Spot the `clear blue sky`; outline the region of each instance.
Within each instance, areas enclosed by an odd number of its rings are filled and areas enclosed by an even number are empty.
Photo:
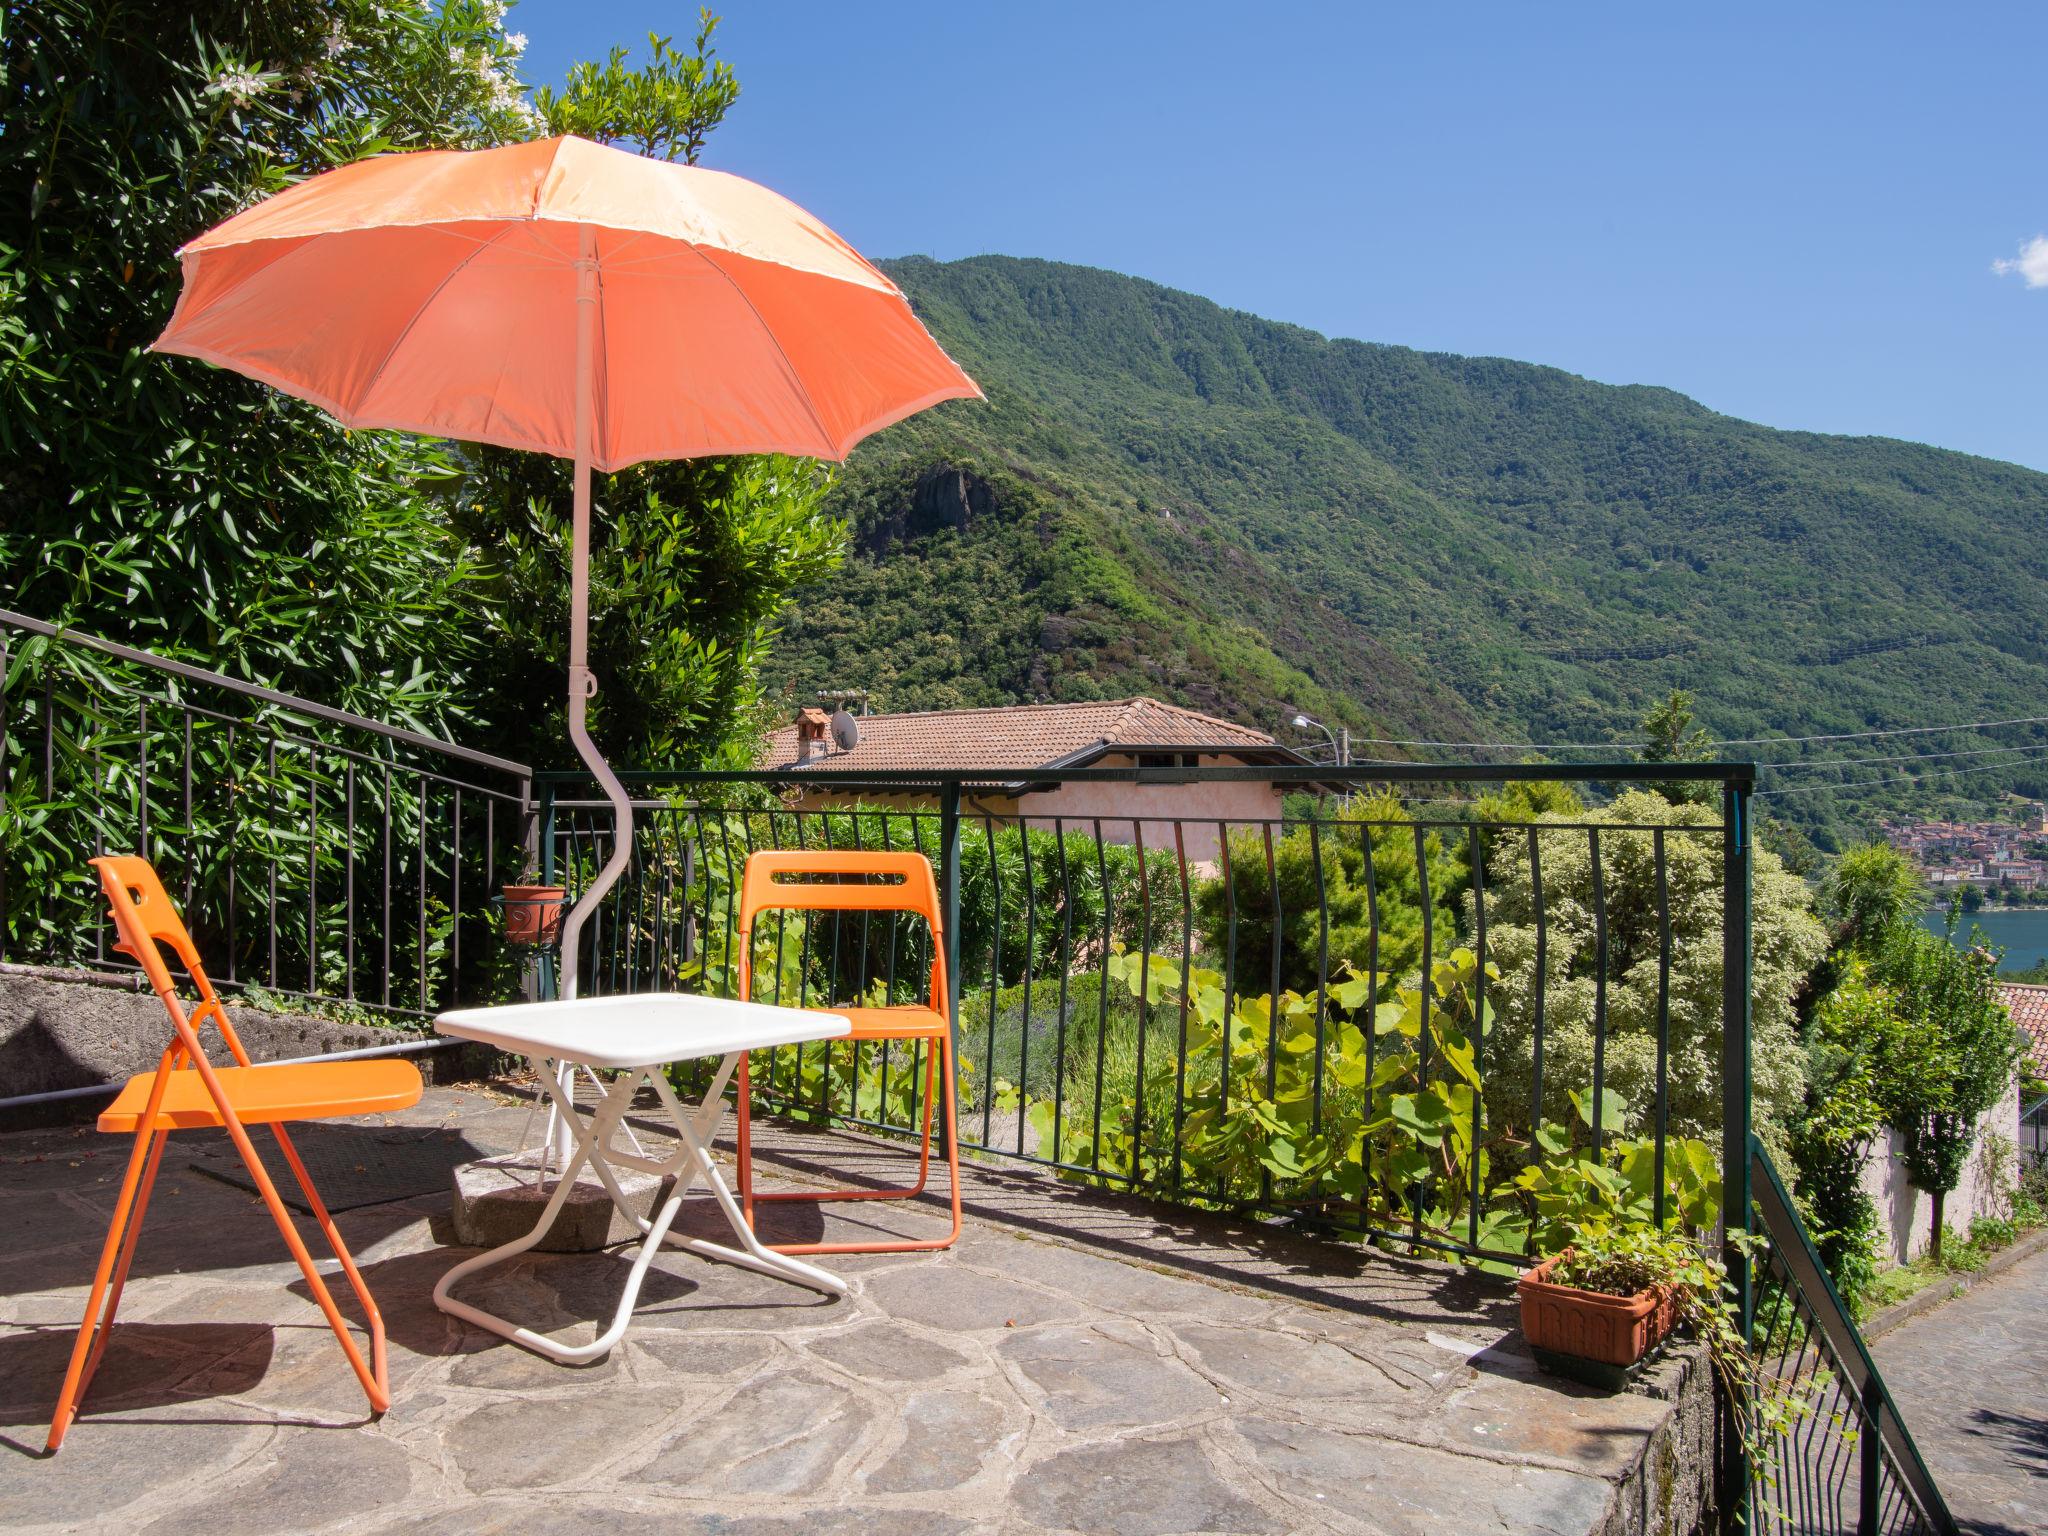
[[[1899,436],[2048,468],[2048,240],[2048,170],[2048,4],[1603,6],[1127,3],[727,0],[718,46],[739,74],[743,96],[704,161],[763,181],[810,208],[870,256],[1028,254],[1128,272],[1334,335],[1550,363],[1603,381],[1666,384],[1719,410],[1778,426]],[[508,24],[529,37],[528,79],[556,83],[567,63],[657,30],[688,35],[695,6],[642,0],[518,0]]]

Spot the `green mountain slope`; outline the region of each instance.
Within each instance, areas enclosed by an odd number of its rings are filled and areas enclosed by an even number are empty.
[[[1599,741],[1626,736],[1649,702],[1677,685],[1692,689],[1715,737],[1795,735],[2048,713],[2048,475],[1909,443],[1777,431],[1716,414],[1666,389],[1604,386],[1543,366],[1328,339],[1135,279],[1047,262],[989,257],[944,264],[914,258],[889,265],[936,335],[981,382],[989,398],[928,411],[863,447],[838,496],[856,526],[857,554],[828,588],[805,595],[770,666],[791,690],[868,686],[886,709],[1149,692],[1270,728],[1301,704],[1368,735],[1450,740]],[[1831,829],[1915,786],[1783,797],[1782,811]],[[1850,752],[1988,748],[2022,739],[2010,731]],[[2039,789],[2024,768],[1952,781],[1975,799],[1997,788]],[[1782,787],[1900,771],[1883,765],[1777,779]]]

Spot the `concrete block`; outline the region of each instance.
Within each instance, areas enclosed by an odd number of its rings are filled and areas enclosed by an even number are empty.
[[[556,1187],[556,1179],[541,1177],[534,1161],[464,1165],[453,1174],[453,1217],[458,1242],[467,1247],[492,1248],[530,1232]],[[576,1182],[549,1231],[535,1247],[543,1252],[591,1252],[640,1237],[635,1221],[619,1210],[601,1180],[587,1173]],[[614,1170],[622,1190],[638,1219],[649,1219],[668,1180],[637,1171]]]

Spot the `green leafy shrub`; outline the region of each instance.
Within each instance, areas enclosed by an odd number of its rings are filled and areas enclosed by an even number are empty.
[[[1534,1148],[1487,1115],[1485,1054],[1495,1015],[1487,993],[1500,977],[1460,948],[1409,984],[1393,986],[1350,972],[1319,994],[1225,994],[1221,974],[1174,956],[1115,954],[1111,976],[1146,1008],[1162,1008],[1172,1018],[1185,1049],[1161,1053],[1129,1089],[1098,1108],[1086,1099],[1062,1107],[1043,1097],[1031,1097],[1025,1112],[1041,1152],[1058,1143],[1079,1177],[1175,1192],[1185,1199],[1226,1206],[1281,1205],[1352,1230],[1407,1231],[1510,1253],[1549,1251],[1566,1233],[1654,1220],[1656,1160],[1652,1141],[1626,1139],[1622,1102],[1610,1092],[1602,1109],[1605,1144],[1598,1153],[1558,1127],[1545,1126]],[[1720,1185],[1714,1154],[1703,1142],[1667,1142],[1664,1168],[1667,1224],[1706,1227],[1717,1218]],[[1574,1096],[1589,1131],[1590,1100]]]
[[[1537,977],[1538,932],[1527,836],[1496,837],[1487,851],[1488,955],[1501,969],[1498,1061],[1517,1065],[1495,1077],[1490,1110],[1514,1124],[1569,1119],[1567,1093],[1595,1079],[1596,1015],[1604,984],[1605,1024],[1601,1085],[1621,1094],[1632,1122],[1646,1125],[1654,1115],[1657,1085],[1660,917],[1654,830],[1663,829],[1671,938],[1668,1052],[1668,1121],[1672,1133],[1718,1144],[1722,1122],[1722,877],[1717,808],[1673,804],[1652,793],[1630,789],[1601,810],[1570,819],[1600,827],[1602,900],[1596,902],[1588,833],[1544,816],[1532,825],[1540,846],[1546,974]],[[1803,883],[1766,850],[1757,849],[1752,870],[1754,1115],[1758,1132],[1777,1157],[1802,1106],[1805,1072],[1792,1000],[1826,942]],[[1533,1102],[1534,1015],[1540,985],[1545,1022],[1543,1104]],[[1597,916],[1605,909],[1606,972],[1598,974]]]
[[[1457,932],[1456,896],[1465,878],[1460,848],[1447,849],[1441,831],[1418,829],[1396,795],[1385,793],[1352,798],[1321,809],[1319,821],[1286,829],[1243,828],[1232,832],[1219,878],[1202,884],[1196,903],[1203,952],[1220,964],[1227,958],[1240,990],[1312,990],[1343,966],[1405,976],[1423,960],[1423,894],[1427,885],[1435,945],[1440,955],[1451,946]],[[1367,860],[1372,864],[1369,895]]]

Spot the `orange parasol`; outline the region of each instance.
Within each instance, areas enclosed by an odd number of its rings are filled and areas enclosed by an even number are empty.
[[[233,217],[182,248],[184,291],[157,349],[222,364],[317,404],[350,427],[390,428],[545,452],[575,459],[568,723],[576,748],[613,800],[619,833],[607,864],[562,924],[564,995],[575,994],[575,947],[585,918],[631,859],[631,801],[587,735],[587,621],[590,473],[657,458],[776,452],[840,460],[864,436],[944,399],[980,396],[977,386],[930,338],[896,286],[815,218],[777,194],[734,175],[657,161],[571,136],[478,151],[421,152],[371,158],[310,179]]]

